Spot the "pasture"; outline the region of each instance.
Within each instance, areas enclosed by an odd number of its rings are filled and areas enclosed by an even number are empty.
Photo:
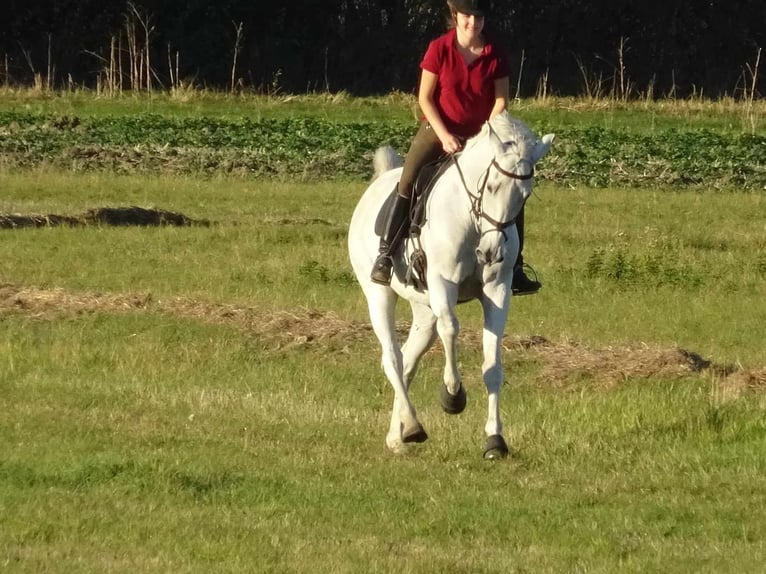
[[[556,179],[559,166],[540,181],[528,205],[526,257],[545,284],[540,294],[512,301],[504,355],[506,379],[500,404],[512,457],[492,464],[481,459],[486,404],[480,370],[479,308],[461,306],[460,361],[469,404],[464,414],[450,418],[438,406],[443,360],[438,344],[425,358],[411,394],[431,438],[398,457],[384,446],[392,393],[379,366],[379,348],[367,324],[366,304],[351,274],[345,243],[348,220],[367,179],[353,166],[345,173],[205,171],[151,167],[113,170],[72,160],[84,157],[46,147],[39,160],[23,163],[40,149],[22,121],[0,128],[7,155],[0,168],[0,214],[57,214],[75,217],[95,208],[134,205],[171,211],[210,225],[170,226],[81,225],[0,228],[0,566],[7,572],[647,572],[759,572],[766,561],[766,418],[766,234],[763,190],[648,182],[600,187]],[[21,102],[9,97],[2,108],[16,113],[27,105],[46,115],[83,113],[83,118],[136,117],[147,110],[72,101]],[[405,134],[409,103],[379,102],[341,102],[351,115],[377,126],[387,105]],[[629,135],[664,117],[659,110],[611,110]],[[711,109],[694,114],[712,134],[738,134],[735,109],[725,125],[711,126]],[[547,125],[589,127],[557,107]],[[251,114],[279,115],[255,100]],[[206,118],[224,113],[200,105],[196,113]],[[762,164],[737,173],[760,178]],[[153,108],[152,112],[171,119],[181,112]],[[200,148],[186,142],[177,154]],[[193,101],[182,112],[195,118]],[[400,304],[402,330],[409,318]]]

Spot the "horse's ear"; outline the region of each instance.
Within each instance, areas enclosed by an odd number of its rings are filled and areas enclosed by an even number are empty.
[[[535,144],[532,155],[532,159],[533,163],[537,163],[540,159],[546,155],[550,149],[552,144],[555,139],[555,134],[546,134],[539,140]]]

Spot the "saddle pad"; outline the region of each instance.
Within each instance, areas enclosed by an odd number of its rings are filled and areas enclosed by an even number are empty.
[[[418,174],[414,186],[413,194],[416,200],[411,203],[410,218],[413,225],[419,227],[425,222],[425,209],[423,208],[432,189],[438,179],[451,164],[449,155],[444,155],[438,159],[423,166]],[[397,185],[393,189],[381,207],[374,224],[375,233],[380,236],[384,233],[388,215],[397,193]]]

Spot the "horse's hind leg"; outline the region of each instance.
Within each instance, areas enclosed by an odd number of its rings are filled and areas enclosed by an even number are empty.
[[[412,302],[413,321],[408,339],[403,348],[404,358],[404,368],[405,382],[408,388],[415,375],[420,360],[425,353],[432,345],[437,337],[436,324],[437,319],[430,307]],[[447,414],[459,414],[466,408],[466,394],[462,385],[459,388],[457,394],[450,394],[446,385],[441,385],[440,399],[442,407]]]
[[[439,280],[438,277],[429,277],[431,307],[437,319],[436,328],[443,345],[445,354],[445,363],[443,379],[444,387],[441,394],[442,406],[447,413],[456,414],[462,411],[465,406],[465,392],[463,388],[457,360],[457,339],[459,331],[459,323],[454,311],[457,300],[457,290],[454,284],[449,284]]]
[[[435,327],[436,318],[429,306],[414,302],[410,302],[412,310],[412,323],[407,340],[402,348],[403,356],[403,372],[405,384],[408,389],[416,373],[420,360],[433,344],[437,335]]]
[[[373,329],[381,345],[382,353],[382,367],[394,391],[394,397],[390,427],[386,439],[387,446],[395,451],[400,450],[404,442],[424,442],[427,438],[427,434],[417,419],[415,409],[409,398],[405,382],[402,352],[398,344],[395,323],[395,311],[396,295],[390,288],[373,285],[367,294],[369,312]]]

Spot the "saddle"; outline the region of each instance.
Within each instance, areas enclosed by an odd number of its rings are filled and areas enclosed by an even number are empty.
[[[427,288],[426,277],[427,261],[425,253],[422,249],[419,240],[422,228],[426,221],[426,204],[435,184],[451,164],[449,155],[443,155],[438,159],[423,166],[419,172],[414,184],[409,213],[410,226],[407,235],[403,238],[402,245],[412,244],[412,253],[407,257],[408,249],[404,249],[407,267],[404,283],[413,287],[417,290],[423,291]],[[375,222],[375,231],[377,235],[382,235],[384,231],[389,212],[397,194],[397,187],[395,187],[382,206]]]

